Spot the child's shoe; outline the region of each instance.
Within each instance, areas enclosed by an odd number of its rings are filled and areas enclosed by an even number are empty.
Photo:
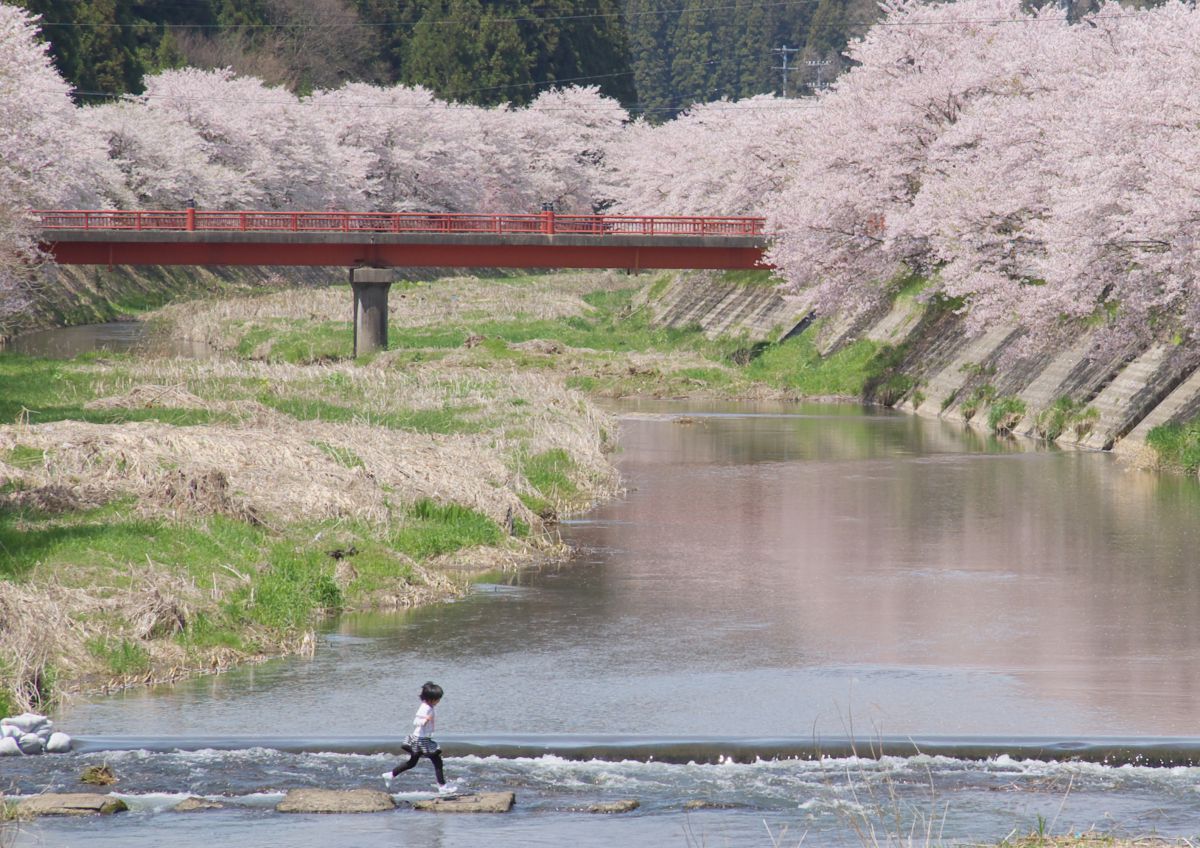
[[[437,791],[439,795],[452,795],[458,793],[458,788],[457,784],[448,783],[437,785]]]
[[[393,780],[395,776],[391,770],[388,770],[381,774],[380,776],[385,782],[389,784]]]

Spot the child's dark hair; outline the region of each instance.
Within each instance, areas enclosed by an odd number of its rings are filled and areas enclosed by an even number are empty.
[[[431,702],[440,701],[443,696],[444,692],[443,688],[437,684],[432,682],[427,682],[422,686],[420,698],[423,702]]]

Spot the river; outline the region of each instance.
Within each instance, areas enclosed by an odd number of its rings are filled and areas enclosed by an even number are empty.
[[[1196,482],[1125,469],[1107,454],[1046,449],[1027,441],[997,441],[948,423],[846,405],[623,404],[619,464],[628,492],[561,529],[577,552],[571,563],[480,586],[462,602],[403,614],[343,616],[324,631],[315,657],[277,660],[217,676],[71,704],[55,720],[84,743],[75,755],[0,761],[3,782],[27,791],[73,789],[82,766],[108,761],[133,812],[103,820],[42,820],[22,827],[16,844],[208,847],[215,838],[263,846],[404,845],[725,845],[866,844],[911,835],[915,841],[994,841],[1044,825],[1057,833],[1096,827],[1116,833],[1195,834],[1200,808],[1200,767],[1148,765],[1131,746],[1198,763],[1200,693],[1189,675],[1200,652],[1200,530]],[[518,806],[508,816],[439,816],[416,813],[323,817],[275,815],[269,809],[291,786],[377,787],[417,704],[416,691],[427,678],[446,687],[438,718],[450,776],[472,790],[515,790]],[[165,812],[189,793],[223,799],[227,809],[188,815]],[[399,801],[429,790],[430,768],[424,763],[391,787]],[[637,797],[638,811],[614,817],[583,812],[589,803]]]

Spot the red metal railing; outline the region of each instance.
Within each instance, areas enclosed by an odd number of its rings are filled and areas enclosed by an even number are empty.
[[[484,233],[524,233],[602,235],[737,236],[758,236],[764,233],[764,219],[753,217],[574,215],[546,212],[532,214],[397,213],[228,211],[188,210],[33,210],[44,230],[259,232]]]

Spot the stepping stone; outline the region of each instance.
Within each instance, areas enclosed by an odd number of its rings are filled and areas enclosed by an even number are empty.
[[[635,799],[621,799],[608,802],[603,802],[590,805],[587,810],[592,813],[598,813],[609,814],[630,812],[640,807],[640,802]]]
[[[109,795],[90,793],[68,793],[60,794],[48,793],[23,799],[17,803],[18,813],[34,816],[51,816],[55,815],[70,816],[103,815],[126,811],[128,808],[124,801]]]
[[[476,794],[451,797],[441,797],[413,802],[413,808],[417,810],[436,812],[457,813],[505,813],[511,810],[515,802],[515,794],[511,792],[485,792]]]
[[[224,805],[219,802],[193,796],[186,799],[171,809],[175,812],[191,812],[215,809],[223,809]]]
[[[358,813],[381,812],[395,809],[396,804],[390,795],[382,791],[366,789],[344,790],[330,790],[311,788],[301,788],[288,791],[287,795],[275,808],[278,812],[289,813]]]

